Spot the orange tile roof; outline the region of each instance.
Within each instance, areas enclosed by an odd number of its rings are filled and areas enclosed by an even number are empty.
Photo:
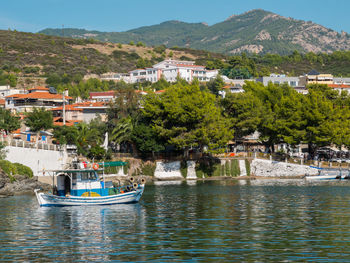
[[[58,126],[64,126],[63,123],[63,119],[62,117],[56,117],[55,119],[54,117],[53,125]],[[65,126],[74,126],[75,123],[81,122],[81,120],[66,120]],[[62,121],[60,121],[58,120],[62,120]]]
[[[0,99],[0,105],[5,105],[5,99]]]
[[[15,98],[20,96],[24,94],[11,94],[13,95],[9,95],[4,98]]]
[[[33,93],[23,94],[14,94],[17,95],[14,100],[23,99],[51,99],[62,100],[62,95],[58,94],[45,93],[41,92],[31,92]],[[65,99],[71,99],[73,98],[69,96],[65,96]]]
[[[162,93],[166,91],[164,90],[157,90],[159,91],[155,91],[155,93]]]
[[[331,88],[350,88],[350,85],[340,84],[329,84],[327,85]]]
[[[84,102],[72,104],[72,106],[77,107],[100,107],[105,106],[108,104],[104,102],[91,102],[87,101],[85,102]]]
[[[76,108],[77,107],[73,104],[71,105],[65,105],[65,110],[68,111],[82,111],[82,109]],[[61,111],[63,110],[63,106],[59,106],[61,107],[58,107],[50,109],[52,111]]]

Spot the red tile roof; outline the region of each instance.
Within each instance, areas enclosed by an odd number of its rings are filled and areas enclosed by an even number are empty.
[[[31,92],[33,93],[23,94],[14,94],[18,96],[11,95],[13,96],[15,100],[22,99],[46,99],[59,100],[63,100],[62,95],[58,94],[54,94],[41,92]],[[73,98],[69,96],[65,96],[65,99],[71,100]],[[12,96],[8,96],[6,97],[10,97]]]
[[[65,105],[65,110],[68,111],[82,111],[82,109],[76,108],[76,106],[72,104],[73,105]],[[52,111],[63,111],[63,106],[59,106],[61,107],[58,107],[50,109]]]
[[[350,88],[350,85],[340,84],[329,84],[327,85],[331,88]]]
[[[72,104],[72,106],[77,107],[102,107],[108,105],[108,103],[104,102],[93,102],[88,101],[84,102]]]
[[[54,117],[53,125],[56,126],[64,126],[63,123],[63,118],[61,117],[56,117],[55,119]],[[74,126],[76,122],[77,123],[82,121],[81,120],[66,120],[65,126]]]

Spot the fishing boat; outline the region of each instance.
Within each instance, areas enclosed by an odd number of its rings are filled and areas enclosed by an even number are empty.
[[[111,181],[105,181],[104,171],[104,167],[112,167],[110,162],[108,166],[106,163],[94,163],[90,168],[79,168],[63,170],[47,171],[52,177],[52,182],[53,188],[51,193],[44,193],[37,189],[34,190],[39,204],[41,206],[75,206],[98,205],[111,205],[118,204],[135,203],[139,201],[143,193],[145,185],[145,180],[142,178],[137,181],[131,177],[126,185],[120,185],[120,183],[114,183]],[[103,168],[99,168],[101,164]]]

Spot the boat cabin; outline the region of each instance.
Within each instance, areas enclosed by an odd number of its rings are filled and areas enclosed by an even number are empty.
[[[83,169],[76,169],[72,170],[68,170],[60,171],[57,174],[57,196],[64,196],[68,195],[75,196],[93,197],[100,196],[107,196],[116,193],[110,193],[114,188],[112,182],[105,182],[101,177],[101,181],[96,169],[95,170]]]

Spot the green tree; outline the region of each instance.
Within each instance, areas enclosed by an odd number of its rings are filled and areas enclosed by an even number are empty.
[[[180,149],[184,150],[185,155],[191,147],[199,147],[203,152],[207,146],[209,151],[214,151],[226,145],[227,141],[232,138],[233,132],[227,120],[222,115],[221,110],[216,104],[216,100],[215,96],[205,91],[201,91],[198,85],[186,85],[176,84],[168,89],[162,95],[152,94],[146,96],[142,104],[142,112],[145,118],[149,120],[152,128],[158,134],[160,138],[164,139],[168,144],[173,145]]]
[[[77,126],[55,126],[53,131],[53,135],[56,140],[56,142],[62,145],[67,145],[67,144],[71,145],[73,144],[75,145],[77,143],[78,131],[76,127]]]
[[[20,128],[20,118],[11,114],[11,112],[2,108],[0,108],[0,130],[6,131],[4,132],[7,134],[8,134]]]
[[[43,130],[47,130],[53,127],[53,120],[52,113],[51,111],[47,111],[43,108],[33,108],[33,112],[28,113],[25,119],[25,125],[30,128],[31,131],[37,133],[37,139],[38,139],[40,131]]]
[[[210,80],[207,84],[208,89],[213,93],[213,94],[218,95],[219,91],[224,87],[225,83],[220,75],[216,75],[218,76],[214,79]]]
[[[98,145],[102,144],[102,138],[98,130],[96,129],[91,129],[91,127],[87,124],[83,122],[80,123],[76,125],[77,131],[76,145],[78,150],[78,153],[84,155],[84,156],[88,156],[90,152],[90,148],[94,147]]]
[[[165,149],[164,144],[166,144],[162,141],[161,141],[154,129],[149,125],[144,123],[139,123],[141,124],[136,125],[133,130],[132,133],[132,139],[136,146],[139,152],[144,153],[142,154],[148,153],[152,153],[153,157],[155,152],[157,152],[161,151]]]
[[[225,116],[231,120],[235,130],[235,137],[238,139],[251,134],[258,130],[259,125],[260,126],[264,112],[264,108],[262,103],[257,96],[250,92],[245,92],[243,93],[235,93],[237,94],[228,93],[222,101],[222,105],[224,109]]]

